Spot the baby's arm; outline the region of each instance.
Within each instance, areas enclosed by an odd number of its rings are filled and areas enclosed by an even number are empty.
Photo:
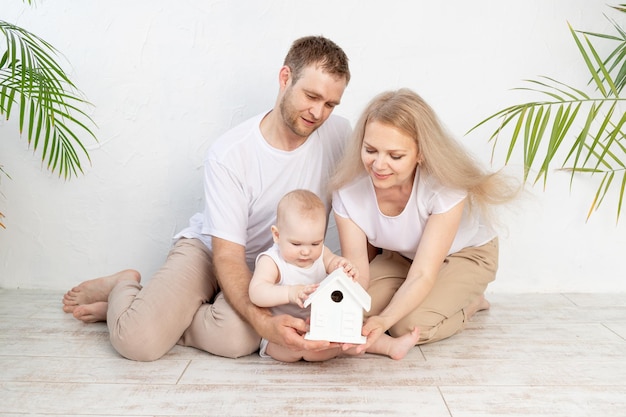
[[[302,308],[305,301],[312,292],[314,292],[318,285],[297,285],[289,286],[276,284],[280,281],[280,276],[278,268],[273,260],[268,256],[261,256],[258,260],[249,287],[249,296],[251,301],[256,305],[260,307],[272,307],[291,303],[299,305]]]
[[[336,268],[342,267],[345,273],[351,277],[353,281],[357,281],[359,276],[357,268],[349,262],[346,258],[334,254],[328,247],[324,247],[324,264],[326,268],[326,272],[329,273],[333,272]]]

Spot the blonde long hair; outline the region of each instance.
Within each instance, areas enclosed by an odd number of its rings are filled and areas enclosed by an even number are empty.
[[[336,190],[347,184],[365,172],[361,157],[361,149],[367,124],[374,121],[395,127],[415,139],[421,159],[420,170],[435,179],[444,186],[468,191],[470,207],[478,206],[482,212],[489,217],[489,206],[506,203],[516,197],[520,188],[518,183],[501,172],[487,172],[471,154],[445,130],[434,111],[419,95],[407,88],[394,91],[386,91],[373,98],[362,113],[356,125],[344,156],[331,181],[331,189]]]

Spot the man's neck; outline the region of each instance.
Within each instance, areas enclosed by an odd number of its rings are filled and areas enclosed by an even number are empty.
[[[268,144],[274,148],[285,151],[293,151],[303,144],[308,138],[297,135],[286,126],[280,118],[281,116],[279,112],[275,109],[267,114],[262,120],[260,124],[260,130],[262,135]]]

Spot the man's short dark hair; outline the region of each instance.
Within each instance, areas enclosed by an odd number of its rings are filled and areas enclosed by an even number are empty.
[[[344,77],[347,84],[350,79],[350,73],[347,56],[343,50],[336,44],[332,41],[322,36],[307,36],[295,40],[285,58],[284,64],[291,69],[294,83],[301,77],[303,69],[307,66],[314,64],[318,64],[327,73],[340,77]]]

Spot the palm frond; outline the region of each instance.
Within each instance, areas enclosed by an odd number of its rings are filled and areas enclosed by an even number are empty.
[[[617,6],[611,6],[612,8],[621,12],[622,12],[626,13],[626,4],[620,4]]]
[[[624,129],[626,124],[626,113],[622,109],[626,98],[619,97],[626,80],[626,33],[613,21],[617,36],[577,31],[567,24],[590,78],[594,93],[587,93],[584,88],[577,88],[549,77],[541,77],[537,80],[524,80],[528,85],[516,89],[541,94],[545,100],[532,101],[507,107],[486,118],[470,129],[468,133],[497,120],[498,124],[489,139],[493,146],[492,157],[499,142],[507,138],[505,164],[509,163],[521,153],[524,170],[524,182],[530,181],[530,172],[536,172],[532,184],[542,181],[545,188],[551,168],[554,164],[558,165],[557,169],[571,172],[570,188],[577,173],[600,176],[600,184],[592,200],[588,216],[597,210],[610,193],[617,193],[617,220],[621,214],[626,186],[626,145]],[[620,42],[607,58],[603,59],[590,39],[595,37]]]
[[[560,169],[565,171],[595,175],[600,175],[602,179],[594,196],[587,215],[588,220],[592,213],[599,209],[601,203],[610,191],[617,193],[618,197],[616,216],[616,221],[619,220],[626,188],[626,166],[624,157],[626,154],[626,149],[623,144],[618,142],[618,146],[613,146],[613,151],[606,146],[604,142],[599,142],[598,147],[600,152],[589,149],[589,151],[599,163],[594,167],[565,167]],[[622,178],[622,182],[613,184],[613,179],[621,174]],[[619,151],[621,155],[617,155],[615,151]],[[588,148],[588,143],[584,145]]]
[[[78,94],[78,90],[56,60],[58,53],[54,47],[42,39],[24,29],[0,20],[0,32],[6,37],[5,50],[0,58],[0,113],[8,119],[17,111],[18,115],[20,133],[26,135],[29,145],[35,151],[41,150],[42,162],[46,161],[46,168],[66,179],[83,172],[81,158],[86,158],[90,163],[90,156],[80,137],[86,135],[97,141],[96,137],[89,126],[96,124],[81,107],[90,104]]]
[[[616,89],[621,92],[621,91],[626,84],[626,31],[615,21],[605,16],[611,23],[617,35],[612,35],[600,33],[584,31],[576,31],[579,33],[584,35],[606,40],[617,43],[612,52],[602,62],[603,66],[612,74]],[[596,73],[605,81],[603,74],[599,71]],[[620,10],[619,8],[615,8],[616,10]]]

